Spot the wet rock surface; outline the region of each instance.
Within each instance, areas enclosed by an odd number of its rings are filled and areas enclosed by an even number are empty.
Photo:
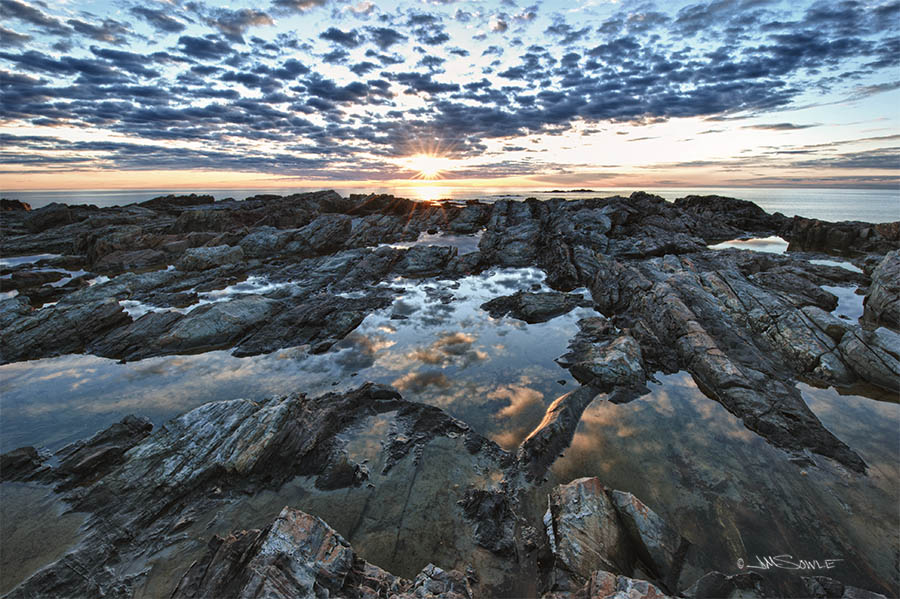
[[[562,314],[569,312],[578,306],[588,306],[592,303],[579,295],[555,292],[534,293],[520,291],[515,294],[496,298],[485,303],[481,307],[493,317],[497,318],[508,315],[530,324],[544,322]]]
[[[438,409],[406,401],[391,388],[368,384],[352,392],[312,398],[298,395],[255,402],[241,400],[209,403],[150,432],[149,422],[131,416],[93,437],[60,450],[50,464],[32,447],[2,455],[4,479],[49,483],[73,509],[89,514],[80,543],[69,553],[31,576],[6,596],[134,596],[163,591],[174,597],[295,597],[300,596],[493,597],[497,596],[590,597],[666,597],[681,594],[699,599],[723,596],[721,590],[751,589],[763,596],[784,596],[785,588],[755,577],[707,574],[688,589],[677,588],[684,562],[691,559],[691,543],[633,494],[607,488],[595,477],[553,487],[545,497],[546,515],[526,508],[535,489],[520,476],[520,462]],[[444,532],[452,546],[423,554],[430,541],[415,534],[398,545],[422,563],[417,574],[400,577],[372,562],[386,559],[365,540],[380,529],[358,519],[349,529],[368,556],[308,508],[336,515],[353,507],[354,502],[325,509],[310,494],[332,504],[350,488],[367,494],[366,504],[397,500],[391,472],[397,481],[447,477],[433,450],[445,453],[456,438],[460,441],[454,456],[470,483],[441,489],[446,501],[411,519],[432,518],[443,509],[457,515],[458,529]],[[296,496],[301,506],[283,505],[263,528],[223,531],[225,536],[209,535],[207,519],[255,494],[296,483],[306,490]],[[318,490],[334,468],[355,463],[357,439],[371,439],[367,422],[386,414],[396,424],[382,436],[372,474]],[[842,584],[821,578],[811,582],[822,597],[879,596],[847,593]]]
[[[502,292],[481,306],[483,317],[508,315],[529,324],[544,322],[586,305],[603,315],[583,319],[559,363],[582,385],[548,404],[543,420],[509,452],[436,407],[408,401],[391,387],[367,384],[348,392],[207,403],[152,431],[148,421],[132,417],[53,454],[28,446],[0,456],[1,480],[49,485],[70,507],[89,514],[78,546],[13,589],[8,596],[161,596],[558,597],[772,596],[865,597],[867,592],[821,577],[775,583],[750,573],[708,575],[685,584],[692,544],[636,496],[608,488],[594,477],[547,489],[541,481],[570,444],[586,409],[594,402],[627,402],[645,393],[654,373],[689,372],[701,390],[755,433],[801,462],[816,452],[844,468],[849,481],[866,475],[868,464],[812,414],[797,386],[799,380],[842,387],[865,383],[895,394],[900,376],[896,275],[900,224],[832,223],[767,214],[748,201],[696,195],[671,203],[650,194],[568,201],[424,204],[382,195],[341,197],[333,191],[217,202],[208,196],[169,196],[122,208],[52,205],[35,211],[4,204],[0,250],[4,258],[53,252],[60,255],[12,263],[2,273],[0,361],[4,363],[82,352],[128,361],[225,349],[243,357],[303,346],[312,354],[327,352],[377,310],[407,318],[392,286],[405,279],[435,278],[431,295],[452,304],[454,295],[441,292],[448,280],[504,266],[541,268],[552,291]],[[706,244],[749,235],[780,236],[802,255],[709,249]],[[867,292],[862,322],[841,316],[841,297],[858,288]],[[482,235],[475,253],[432,242],[438,233]],[[835,252],[863,267],[863,274],[808,261]],[[262,497],[251,525],[229,522],[228,515]]]
[[[866,298],[863,319],[867,322],[900,330],[900,251],[895,250],[885,255],[872,274],[872,283]]]

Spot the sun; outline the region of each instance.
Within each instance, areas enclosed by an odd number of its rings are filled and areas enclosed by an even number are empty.
[[[451,170],[453,162],[448,158],[433,154],[423,154],[425,153],[411,156],[403,160],[404,166],[419,173],[413,178],[430,179],[436,179],[440,178],[442,173]]]

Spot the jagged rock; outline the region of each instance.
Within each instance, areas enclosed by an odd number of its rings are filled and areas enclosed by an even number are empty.
[[[84,350],[123,359],[231,347],[242,355],[306,342],[323,351],[384,300],[355,304],[334,299],[389,280],[393,275],[455,277],[502,265],[539,266],[547,271],[547,283],[558,289],[590,288],[595,303],[611,320],[619,333],[590,343],[597,354],[574,370],[582,380],[611,391],[610,401],[627,400],[626,385],[639,394],[642,372],[688,370],[704,391],[772,443],[793,451],[813,450],[862,472],[863,460],[821,426],[793,385],[799,376],[831,384],[851,384],[859,379],[893,383],[892,356],[879,333],[877,342],[828,316],[836,301],[821,285],[868,285],[867,275],[807,263],[802,257],[704,250],[707,241],[733,232],[778,234],[800,245],[807,238],[852,237],[849,248],[883,251],[896,246],[900,224],[808,223],[767,215],[754,205],[730,198],[687,198],[675,203],[639,191],[628,197],[494,203],[421,203],[383,195],[342,197],[333,191],[209,203],[209,198],[158,198],[144,205],[120,208],[58,207],[43,212],[61,223],[30,235],[24,222],[38,213],[3,213],[10,232],[0,240],[4,256],[53,251],[79,255],[78,269],[99,263],[109,274],[119,269],[163,265],[183,253],[182,264],[220,244],[234,245],[231,261],[213,261],[206,270],[128,273],[83,289],[30,288],[28,299],[36,305],[59,299],[59,305],[30,312],[24,298],[3,302],[0,318],[6,324],[0,352],[14,360]],[[75,319],[76,313],[107,298],[138,301],[157,308],[184,307],[197,301],[197,294],[219,289],[252,275],[292,284],[262,300],[245,298],[197,308],[188,313],[154,312],[134,322],[124,314]],[[363,248],[399,240],[413,241],[424,231],[473,232],[484,226],[478,252],[459,257],[452,248]],[[556,404],[525,446],[567,444],[572,428],[564,414],[579,414],[585,403],[571,398]],[[875,317],[880,290],[893,277],[877,273],[867,300],[867,313]],[[542,462],[535,452],[524,451],[530,465]],[[334,305],[333,310],[318,306],[313,300],[320,297]],[[132,252],[153,260],[123,260]],[[47,265],[15,269],[24,274]],[[620,359],[625,370],[608,369]]]
[[[852,328],[848,322],[835,316],[830,312],[824,310],[816,306],[805,306],[801,310],[812,322],[817,327],[836,342],[840,342],[846,332]]]
[[[504,266],[526,266],[532,264],[537,255],[540,237],[540,213],[547,208],[536,200],[521,202],[502,200],[493,204],[486,230],[479,243],[479,250],[488,262]]]
[[[609,494],[626,529],[635,545],[636,552],[643,563],[656,578],[663,582],[666,588],[674,592],[677,587],[678,580],[690,543],[677,532],[664,520],[633,495],[622,491],[612,490]]]
[[[41,271],[33,272],[27,271],[25,272],[14,272],[9,279],[4,279],[0,280],[0,290],[4,291],[15,290],[21,290],[33,287],[38,287],[61,279],[65,277],[65,273],[57,271]]]
[[[616,507],[607,494],[604,486],[595,478],[582,478],[554,488],[549,495],[549,518],[544,518],[554,557],[554,567],[563,571],[578,585],[584,584],[597,569],[631,574],[635,558],[634,549],[629,545],[627,532],[620,524]]]
[[[123,420],[114,424],[86,440],[75,442],[57,451],[53,456],[56,461],[52,476],[47,477],[50,482],[61,480],[64,488],[84,485],[101,477],[123,461],[126,452],[148,436],[153,427],[151,422],[145,417],[126,416]],[[39,454],[34,447],[23,447],[0,455],[0,477],[5,481],[21,481],[33,479],[36,474],[48,474],[37,470],[46,462],[46,456]]]
[[[39,233],[48,229],[54,228],[76,222],[76,214],[68,205],[56,203],[52,203],[39,209],[28,212],[24,222],[28,230],[32,233]],[[86,218],[86,215],[82,214],[79,219]]]
[[[634,192],[627,198],[616,197],[608,199],[603,209],[613,225],[608,234],[609,242],[604,252],[609,255],[626,258],[645,258],[657,256],[687,254],[703,250],[705,246],[704,240],[693,233],[694,219],[689,215],[661,197],[643,192]]]
[[[155,354],[154,349],[156,340],[163,335],[179,321],[183,316],[179,313],[171,311],[152,311],[145,314],[127,326],[115,329],[91,341],[87,346],[87,350],[96,355],[125,360],[136,360]]]
[[[75,305],[61,304],[29,313],[6,328],[0,342],[0,362],[5,363],[39,357],[80,352],[95,335],[99,335],[131,321],[129,316],[115,300],[110,298],[102,301]]]
[[[172,599],[217,599],[223,597],[286,599],[327,596],[350,597],[384,596],[402,591],[411,584],[369,564],[359,557],[345,540],[322,520],[300,511],[285,507],[268,529],[237,532],[224,539],[217,536],[211,540],[208,553],[202,560],[194,563],[182,578],[172,595]]]
[[[859,377],[893,392],[897,391],[900,386],[900,334],[887,328],[881,327],[873,331],[864,330],[857,326],[850,330],[843,336],[838,349],[842,358]]]
[[[802,250],[828,252],[875,252],[884,253],[900,248],[900,225],[896,222],[877,225],[863,222],[841,222],[835,223],[795,216],[789,228],[789,244],[788,251]]]
[[[225,205],[212,209],[197,209],[183,211],[167,232],[174,234],[183,234],[193,232],[219,232],[238,231],[250,224],[256,224],[258,220],[255,220],[244,211],[235,211],[227,210]]]
[[[865,299],[863,320],[868,323],[890,327],[896,330],[900,330],[900,251],[894,250],[886,255],[872,273],[872,283]]]
[[[728,263],[729,258],[710,252],[708,256],[655,258],[633,266],[607,261],[591,287],[593,298],[603,313],[628,313],[648,329],[653,346],[671,347],[681,367],[690,371],[703,390],[744,421],[745,425],[780,446],[789,449],[808,449],[833,458],[856,471],[865,471],[866,466],[860,457],[828,431],[808,408],[793,383],[794,372],[811,372],[821,366],[821,357],[836,349],[835,341],[816,326],[792,303],[779,296],[755,286],[746,276]],[[772,347],[785,355],[782,362],[773,361]],[[797,369],[785,373],[785,364]]]
[[[486,222],[489,215],[490,208],[477,202],[467,202],[467,204],[451,222],[448,228],[453,232],[459,234],[471,234],[475,233],[483,227]]]
[[[171,194],[164,196],[159,196],[140,203],[138,205],[146,208],[159,209],[166,209],[213,204],[215,200],[212,195],[204,194],[200,195],[196,194],[182,195]]]
[[[26,480],[32,476],[44,463],[44,459],[33,446],[25,446],[0,455],[0,481],[9,481]]]
[[[337,214],[323,214],[301,229],[293,237],[294,241],[288,244],[285,250],[288,253],[302,253],[305,249],[315,254],[322,254],[329,253],[341,248],[347,240],[352,230],[352,220],[349,216]]]
[[[259,327],[283,308],[283,303],[257,295],[245,295],[228,301],[200,306],[180,319],[158,339],[158,353],[170,354],[212,350],[230,346],[253,330]]]
[[[124,461],[124,454],[149,435],[153,427],[149,419],[130,415],[85,441],[79,441],[61,449],[54,456],[60,461],[56,467],[57,473],[67,477],[66,484],[70,486],[83,485],[99,478]]]
[[[395,266],[396,272],[409,277],[424,277],[433,276],[441,273],[449,261],[458,254],[458,249],[454,247],[427,245],[429,246],[414,246],[408,249],[403,257]]]
[[[598,571],[592,575],[591,579],[582,591],[582,595],[587,599],[673,599],[649,582],[611,573],[604,571]]]
[[[18,320],[30,314],[33,310],[27,297],[20,295],[10,298],[0,299],[0,326],[4,331]]]
[[[241,240],[239,245],[243,251],[245,256],[252,258],[270,258],[280,253],[284,246],[289,242],[296,232],[296,230],[282,230],[269,226],[256,228],[252,231]]]
[[[508,314],[513,317],[524,321],[530,324],[544,322],[558,316],[569,312],[578,306],[590,306],[591,302],[580,295],[556,292],[543,292],[539,293],[520,291],[512,295],[497,297],[481,305],[493,318],[499,318]]]
[[[412,584],[412,588],[398,595],[397,599],[471,599],[475,596],[465,576],[457,570],[446,571],[429,563],[416,577]]]
[[[373,446],[379,449],[377,484],[387,485],[376,501],[411,526],[425,526],[436,509],[459,513],[456,502],[465,492],[441,482],[439,496],[451,498],[447,506],[432,505],[426,514],[410,514],[403,505],[393,506],[397,484],[410,485],[408,477],[433,487],[452,473],[474,483],[477,469],[498,473],[508,454],[436,408],[404,401],[394,389],[367,384],[352,392],[308,398],[301,394],[258,401],[236,400],[207,403],[164,425],[126,451],[105,454],[113,460],[92,458],[110,445],[124,449],[144,433],[142,426],[132,426],[128,419],[61,456],[78,468],[50,467],[41,470],[41,479],[68,490],[63,497],[75,509],[89,514],[81,543],[62,558],[31,576],[8,595],[15,599],[38,596],[97,596],[130,597],[141,584],[147,570],[188,541],[182,530],[191,522],[261,491],[279,489],[285,482],[303,480],[308,494],[327,492],[337,480],[332,474],[351,462],[347,448],[356,436],[366,439],[368,421],[383,414],[393,424]],[[374,584],[394,577],[358,563],[362,577],[341,575],[350,571],[328,557],[350,556],[353,552],[319,520],[295,512],[293,523],[277,523],[266,535],[236,534],[234,542],[213,542],[213,551],[183,578],[178,592],[193,596],[232,596],[219,585],[260,573],[260,584],[278,583],[281,572],[308,572],[302,559],[286,570],[284,559],[268,562],[276,548],[284,549],[285,558],[298,557],[300,546],[315,549],[320,537],[335,553],[313,555],[324,560],[311,568],[323,576],[316,584],[338,584],[329,591],[336,596],[352,596],[336,590],[344,585]],[[428,566],[415,581],[395,590],[426,598],[448,592],[471,598],[466,576]],[[518,571],[498,556],[485,552],[479,559],[486,569],[478,584],[490,596],[495,588],[519,588]],[[454,564],[475,550],[468,532],[441,553]],[[415,539],[399,540],[395,552],[414,551],[401,559],[406,564],[421,559]],[[447,455],[449,443],[453,446],[450,472],[435,470],[425,456]],[[342,487],[333,515],[365,508],[349,500]],[[373,513],[375,531],[394,521]],[[256,570],[237,567],[258,557]],[[445,530],[447,538],[457,538],[453,530]],[[348,492],[356,482],[345,480]],[[258,552],[259,545],[273,550]],[[312,526],[313,536],[303,536]]]
[[[232,264],[240,262],[244,257],[243,248],[224,245],[222,246],[191,248],[187,250],[177,262],[175,266],[180,270],[185,271],[194,271],[205,270],[228,264]]]
[[[583,386],[559,397],[548,407],[541,423],[530,433],[517,450],[517,459],[521,465],[527,480],[540,480],[559,454],[570,444],[583,412],[600,391],[590,386]]]
[[[738,597],[750,599],[767,599],[773,597],[802,597],[806,599],[886,599],[884,595],[844,584],[831,578],[820,576],[811,577],[797,576],[779,577],[765,576],[753,571],[743,571],[732,575],[728,575],[716,571],[705,574],[682,594],[689,599],[718,599],[722,597]]]
[[[838,306],[838,298],[806,277],[804,273],[784,268],[775,267],[752,275],[746,279],[769,290],[778,291],[780,295],[788,297],[794,306],[815,306],[830,312]]]
[[[86,230],[75,235],[71,251],[84,255],[87,265],[94,269],[105,260],[111,271],[130,267],[131,263],[143,265],[148,262],[148,256],[155,256],[157,260],[166,260],[165,252],[160,252],[156,247],[162,238],[155,233],[166,226],[169,218],[160,216],[160,222],[151,224],[142,222],[111,223],[104,226],[98,223]],[[146,210],[152,215],[158,215],[154,211]],[[140,252],[155,252],[151,254],[144,254]]]
[[[492,491],[481,489],[468,489],[463,499],[458,502],[461,506],[467,518],[473,522],[475,527],[475,543],[500,555],[508,555],[515,551],[516,520],[514,512],[510,505],[508,495],[502,491]]]
[[[675,205],[696,218],[697,225],[695,229],[707,242],[712,243],[734,238],[746,233],[767,234],[781,230],[789,219],[780,214],[770,215],[754,203],[734,198],[712,195],[704,196],[691,195],[674,200]]]
[[[688,589],[682,594],[689,599],[718,599],[724,597],[732,597],[736,596],[748,599],[765,599],[782,595],[775,586],[764,577],[758,573],[749,571],[731,575],[726,575],[719,572],[710,572],[699,579]]]
[[[627,387],[641,385],[646,379],[642,354],[640,346],[634,338],[628,335],[621,335],[609,341],[596,343],[588,341],[576,342],[570,347],[571,351],[556,361],[568,369],[581,384],[588,384],[600,389],[611,389],[618,386]]]
[[[690,544],[653,511],[631,494],[607,489],[595,478],[582,478],[554,488],[549,495],[549,507],[544,519],[554,558],[554,584],[563,591],[591,580],[598,570],[628,576],[639,570],[648,574],[663,588],[674,592]],[[614,577],[604,579],[608,582],[616,582]]]
[[[0,201],[0,211],[17,211],[26,212],[31,211],[31,205],[16,199],[10,199],[2,198]]]
[[[235,356],[245,356],[271,352],[283,348],[307,344],[315,345],[319,352],[323,351],[336,341],[341,339],[356,328],[368,314],[375,310],[390,305],[392,298],[381,295],[373,295],[360,298],[346,298],[322,294],[316,296],[280,313],[240,343],[234,352]]]
[[[832,578],[821,576],[813,577],[800,577],[805,585],[810,599],[887,599],[884,595],[844,584]]]
[[[168,255],[164,252],[151,249],[143,249],[130,251],[124,250],[114,251],[101,257],[92,264],[93,268],[101,272],[118,272],[130,269],[142,269],[157,266],[165,265],[168,261]]]

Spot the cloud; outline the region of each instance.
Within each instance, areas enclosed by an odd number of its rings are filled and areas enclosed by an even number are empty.
[[[560,44],[567,45],[582,41],[591,31],[591,27],[584,27],[580,29],[575,29],[567,23],[563,21],[559,21],[549,26],[545,30],[545,34],[557,37]]]
[[[148,60],[145,55],[130,52],[97,47],[92,45],[89,50],[97,57],[107,60],[120,69],[148,78],[155,78],[160,76],[159,72],[147,67]]]
[[[509,27],[508,23],[505,18],[497,15],[491,17],[489,24],[490,30],[494,32],[502,33],[507,31]]]
[[[455,92],[460,90],[460,86],[455,83],[445,83],[433,81],[431,74],[427,74],[414,72],[404,72],[400,73],[395,73],[390,75],[394,81],[407,86],[409,92],[414,93],[420,93],[422,92],[434,95],[449,92]]]
[[[383,27],[371,27],[367,29],[371,40],[383,51],[387,51],[392,45],[408,40],[408,37],[391,28]]]
[[[519,385],[508,385],[496,389],[485,396],[489,399],[505,399],[510,403],[495,414],[496,419],[516,419],[529,412],[543,413],[545,407],[543,394],[535,389]]]
[[[120,45],[126,43],[127,36],[131,34],[130,28],[123,24],[112,19],[103,19],[99,25],[95,25],[78,19],[69,19],[67,22],[76,32],[95,40]]]
[[[334,27],[330,27],[325,31],[319,34],[319,38],[342,46],[348,48],[353,48],[358,47],[361,43],[360,37],[354,29],[346,32]]]
[[[374,63],[366,61],[365,61],[351,65],[350,70],[358,76],[362,76],[371,71],[379,67]]]
[[[141,18],[154,27],[157,31],[165,33],[179,33],[187,28],[184,24],[168,15],[166,12],[160,9],[153,9],[141,6],[137,6],[129,9],[131,13]]]
[[[810,128],[818,126],[818,124],[797,124],[785,122],[780,123],[758,124],[744,126],[741,128],[745,129],[766,130],[777,131],[798,130]]]
[[[420,393],[426,390],[430,387],[437,387],[445,390],[451,386],[451,382],[448,377],[439,371],[432,370],[422,372],[410,373],[393,381],[391,384],[402,392],[410,391],[414,393]]]
[[[900,167],[900,147],[896,146],[863,151],[843,153],[835,156],[825,156],[812,160],[798,161],[790,164],[793,168],[840,169],[869,169],[897,171]]]
[[[54,35],[71,35],[72,29],[64,24],[60,20],[18,0],[0,0],[0,15],[6,19],[13,18],[27,23],[44,32]]]
[[[304,75],[310,72],[309,68],[298,60],[294,58],[291,58],[284,61],[279,67],[272,70],[271,73],[274,77],[284,80],[291,80],[301,75]]]
[[[371,14],[377,7],[372,1],[365,0],[353,5],[346,7],[345,10],[348,10],[353,13],[360,16],[367,16]]]
[[[489,148],[522,147],[515,135],[556,135],[600,123],[651,123],[690,116],[719,121],[740,119],[751,129],[786,131],[814,126],[782,122],[765,114],[793,106],[813,94],[831,94],[830,101],[851,100],[898,89],[890,74],[900,60],[900,41],[885,33],[900,14],[898,3],[870,6],[854,2],[820,3],[783,10],[761,0],[712,0],[664,14],[648,4],[624,6],[599,21],[587,13],[552,20],[528,35],[535,7],[493,13],[431,3],[377,16],[362,26],[332,21],[311,33],[269,29],[273,14],[309,20],[294,14],[327,4],[323,1],[278,0],[244,9],[216,9],[189,3],[138,5],[127,10],[162,34],[179,34],[158,48],[149,48],[120,21],[90,18],[49,3],[0,0],[4,16],[16,26],[0,30],[3,45],[0,99],[14,126],[70,125],[126,136],[150,145],[202,140],[223,166],[297,173],[321,158],[331,161],[325,177],[352,170],[356,161],[377,179],[397,172],[389,159],[410,151],[412,139],[431,140],[454,157],[485,156],[484,165],[451,174],[527,174],[559,168],[558,177],[572,176],[571,170],[533,156],[512,161],[487,154]],[[808,163],[827,158],[840,168],[881,168],[893,158],[890,150],[870,158],[786,147],[764,159]],[[124,148],[109,148],[99,167],[145,165]],[[520,35],[495,46],[480,42],[492,19]],[[347,4],[339,4],[325,16],[359,23]],[[188,153],[181,155],[184,165],[215,164]],[[152,150],[163,164],[176,164],[175,154]],[[62,143],[68,152],[87,151],[85,147]],[[736,162],[728,168],[743,168],[749,162]],[[324,54],[319,36],[330,45]],[[135,47],[105,47],[125,42]],[[748,114],[760,125],[747,125]]]
[[[191,36],[181,36],[178,41],[179,49],[183,54],[202,60],[217,60],[229,55],[232,51],[231,46],[227,43],[214,35],[209,35],[203,38]]]
[[[32,36],[25,34],[21,34],[1,26],[0,27],[0,47],[7,47],[20,46],[31,40]]]
[[[431,365],[445,365],[456,364],[463,368],[475,363],[486,360],[489,356],[484,352],[473,348],[476,338],[472,335],[460,332],[449,332],[444,334],[429,346],[417,348],[408,354],[409,359]]]
[[[453,19],[458,22],[463,23],[467,23],[471,21],[473,17],[472,13],[464,10],[460,8],[457,8],[453,15]]]
[[[235,42],[243,42],[243,35],[251,26],[273,25],[274,21],[268,14],[262,11],[251,9],[232,10],[219,8],[205,10],[203,17],[205,22],[218,30],[228,39]]]
[[[440,68],[446,61],[446,59],[437,56],[431,55],[425,55],[419,62],[416,66],[423,66],[431,70],[436,70]]]
[[[327,4],[328,0],[273,0],[272,6],[276,9],[284,11],[291,11],[303,13],[315,8],[323,6]]]
[[[407,25],[411,27],[411,31],[416,40],[421,44],[428,46],[437,46],[445,43],[450,40],[450,36],[446,32],[440,18],[432,14],[410,11],[408,15]]]
[[[20,54],[12,54],[0,51],[0,58],[13,62],[26,70],[49,73],[57,75],[80,75],[96,82],[108,83],[123,80],[122,74],[103,61],[77,58],[68,56],[57,59],[33,50],[29,50]]]

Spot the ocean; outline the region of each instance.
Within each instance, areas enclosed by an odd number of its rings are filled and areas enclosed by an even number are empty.
[[[788,216],[796,215],[830,221],[852,220],[877,223],[900,220],[900,189],[734,188],[699,188],[647,188],[642,190],[662,196],[669,201],[689,195],[722,195],[753,201],[769,213],[780,212]],[[232,198],[240,200],[259,194],[273,194],[284,195],[314,191],[310,188],[260,188],[256,189],[212,189],[85,190],[21,191],[0,191],[3,197],[27,202],[35,209],[56,202],[70,204],[92,204],[103,207],[138,203],[161,195],[191,193],[211,193],[217,200]],[[463,200],[476,199],[489,202],[504,199],[521,199],[532,197],[544,200],[556,197],[572,199],[618,195],[629,195],[634,189],[596,189],[589,192],[563,193],[547,190],[514,190],[491,188],[478,189],[446,186],[438,182],[414,187],[386,188],[355,188],[338,190],[343,196],[355,193],[388,193],[401,197],[426,201],[445,199]]]

